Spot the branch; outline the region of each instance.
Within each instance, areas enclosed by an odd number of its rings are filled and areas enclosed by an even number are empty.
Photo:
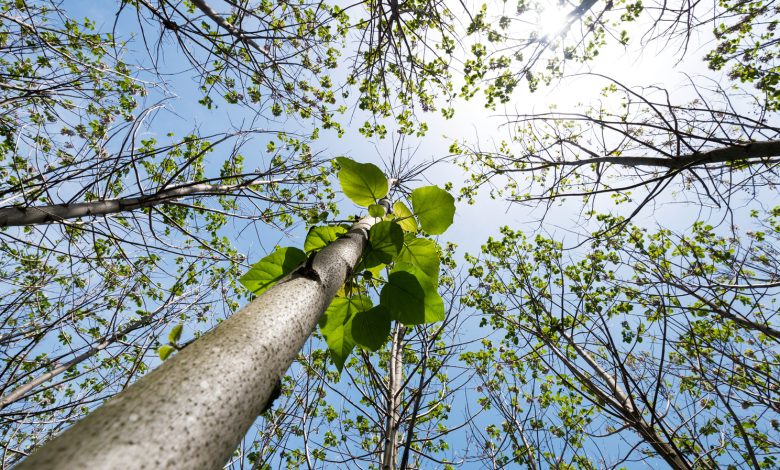
[[[200,10],[207,16],[237,39],[251,46],[263,55],[275,65],[278,65],[267,49],[263,48],[255,41],[249,37],[241,30],[228,22],[214,10],[203,0],[192,0],[192,4]]]
[[[631,167],[652,166],[673,169],[684,169],[696,166],[717,163],[730,163],[753,159],[780,157],[780,139],[761,142],[753,142],[745,144],[737,144],[727,147],[719,148],[703,152],[698,152],[672,158],[631,156],[610,156],[596,157],[573,161],[548,162],[544,167],[565,166],[580,166],[603,163],[622,165]],[[501,172],[528,171],[526,170],[507,170]]]
[[[245,187],[261,184],[269,184],[277,181],[257,180],[251,180],[233,185],[221,185],[202,183],[190,183],[159,191],[153,194],[136,197],[119,198],[69,204],[57,204],[27,207],[19,206],[0,208],[0,228],[15,226],[23,226],[49,223],[90,216],[99,216],[135,210],[154,206],[186,197],[202,195],[224,195]]]

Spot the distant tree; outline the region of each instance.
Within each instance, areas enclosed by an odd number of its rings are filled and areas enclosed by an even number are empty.
[[[745,233],[741,240],[716,234],[712,227],[698,222],[690,233],[679,235],[667,230],[651,231],[630,225],[608,237],[596,237],[578,252],[564,250],[560,242],[540,236],[529,238],[519,231],[503,228],[501,238],[489,240],[480,256],[471,258],[475,284],[465,301],[482,312],[483,323],[504,334],[494,342],[486,341],[481,352],[467,353],[466,362],[476,368],[483,384],[479,389],[482,408],[495,411],[499,418],[478,435],[486,443],[485,458],[503,464],[521,461],[533,468],[570,465],[583,468],[619,467],[630,462],[663,460],[672,468],[775,468],[780,446],[778,344],[780,333],[775,304],[779,285],[777,271],[778,208],[762,218],[766,231]]]
[[[628,42],[639,32],[643,46],[660,40],[686,58],[692,36],[712,27],[718,44],[705,58],[710,68],[730,70],[723,82],[693,76],[684,91],[622,82],[594,71],[578,78],[603,81],[602,95],[573,109],[507,116],[508,137],[493,148],[459,139],[450,149],[470,177],[460,194],[473,203],[484,192],[530,209],[542,207],[541,234],[508,226],[483,246],[482,255],[470,257],[473,288],[464,301],[481,312],[482,323],[495,333],[480,349],[463,355],[481,378],[476,396],[491,423],[472,429],[475,441],[484,443],[483,460],[494,467],[522,463],[530,467],[619,468],[640,461],[653,465],[660,461],[673,468],[774,468],[780,446],[775,380],[780,332],[775,306],[780,289],[776,245],[778,209],[773,207],[780,143],[777,126],[775,5],[727,1],[715,5],[590,2],[572,6],[568,24],[553,37],[533,32],[527,41],[510,35],[511,16],[491,22],[489,8],[474,29],[496,45],[475,47],[475,73],[467,79],[471,97],[479,86],[485,87],[488,107],[509,101],[511,90],[526,78],[532,90],[544,83],[575,83],[565,67],[572,62],[589,62],[608,47]],[[555,205],[564,199],[580,213],[575,227],[563,223],[570,245],[549,234]],[[672,202],[695,209],[684,234],[663,227],[687,225],[667,209]],[[534,4],[524,4],[517,11],[518,21],[535,15]],[[627,22],[649,27],[629,34]]]
[[[544,2],[532,0],[521,0],[513,11],[500,2],[485,4],[466,27],[471,41],[470,56],[465,63],[465,84],[461,90],[461,96],[471,98],[481,91],[485,97],[485,106],[491,108],[509,102],[514,89],[524,81],[531,90],[580,70],[580,65],[588,65],[607,51],[616,51],[631,45],[658,46],[675,51],[681,61],[694,53],[689,47],[693,38],[713,34],[715,47],[706,54],[705,61],[711,70],[728,70],[728,79],[738,82],[753,84],[757,95],[768,110],[778,110],[778,94],[780,46],[777,37],[777,2],[729,0],[712,3],[593,0]]]
[[[675,104],[671,91],[656,87],[630,87],[607,77],[594,76],[607,83],[601,94],[602,104],[584,106],[572,112],[557,111],[508,117],[507,129],[513,136],[501,142],[496,149],[483,149],[482,145],[456,144],[450,149],[462,157],[462,166],[471,172],[469,181],[461,193],[470,198],[485,186],[494,197],[500,197],[532,207],[541,204],[551,206],[556,199],[579,198],[592,205],[601,194],[610,195],[615,201],[634,202],[632,212],[633,216],[661,195],[682,187],[686,201],[699,205],[729,210],[738,194],[754,198],[777,183],[777,166],[780,159],[780,128],[767,114],[767,109],[749,95],[737,95],[718,86],[704,87],[691,80],[689,90],[695,97],[689,103]]]
[[[426,126],[417,120],[415,108],[427,111],[436,109],[438,92],[451,97],[449,58],[455,48],[454,15],[441,1],[427,1],[402,5],[395,1],[362,1],[347,6],[303,1],[280,4],[229,0],[193,1],[187,6],[167,0],[143,0],[134,4],[122,3],[119,13],[136,16],[152,63],[157,67],[164,56],[183,54],[201,81],[202,102],[209,107],[219,99],[242,104],[259,114],[279,116],[283,113],[306,120],[315,116],[325,129],[334,128],[344,133],[338,118],[352,103],[369,114],[360,131],[367,136],[387,134],[383,118],[394,117],[403,133],[424,135]],[[338,83],[333,72],[339,67],[346,75],[345,83]],[[178,47],[167,51],[165,38],[172,38]],[[346,99],[354,94],[356,98],[351,103]],[[355,48],[346,43],[355,39]]]
[[[470,199],[479,187],[488,186],[494,196],[535,205],[566,196],[584,197],[592,204],[598,194],[609,193],[623,201],[633,192],[642,194],[636,205],[637,212],[676,181],[699,195],[696,203],[728,208],[736,191],[747,193],[774,184],[776,159],[780,154],[777,122],[772,116],[778,105],[778,46],[774,3],[725,1],[714,4],[683,3],[605,2],[588,0],[581,2],[521,2],[514,13],[487,5],[473,20],[468,30],[475,38],[462,95],[468,98],[483,88],[488,108],[509,101],[513,89],[525,79],[532,90],[566,77],[565,86],[576,86],[572,76],[605,82],[599,101],[584,100],[577,110],[553,108],[548,112],[508,115],[506,129],[510,136],[493,149],[463,140],[451,148],[471,174],[462,194]],[[590,65],[602,53],[627,47],[658,45],[673,49],[682,61],[692,54],[688,46],[693,36],[713,35],[717,45],[703,57],[711,70],[728,69],[727,84],[701,76],[689,77],[685,92],[663,89],[651,84],[624,83],[595,71],[580,73],[576,64]],[[565,19],[546,24],[551,12],[563,12]],[[510,26],[523,23],[530,25],[517,35]]]

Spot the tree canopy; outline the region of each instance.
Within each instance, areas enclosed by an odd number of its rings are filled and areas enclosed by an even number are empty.
[[[780,251],[780,203],[776,195],[780,152],[780,41],[776,38],[780,7],[775,1],[653,2],[622,0],[467,2],[376,0],[350,3],[297,0],[125,0],[96,5],[80,2],[0,0],[0,435],[3,468],[16,463],[291,273],[309,267],[319,251],[344,235],[355,220],[372,216],[367,249],[285,377],[273,406],[264,411],[226,466],[238,468],[452,468],[460,466],[551,468],[773,468],[780,465]]]

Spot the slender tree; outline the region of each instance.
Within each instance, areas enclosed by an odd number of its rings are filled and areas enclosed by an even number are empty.
[[[268,408],[281,391],[281,379],[318,323],[339,371],[356,343],[368,349],[378,349],[386,340],[392,319],[400,322],[392,336],[390,378],[387,388],[383,467],[395,468],[403,361],[401,357],[405,326],[440,321],[444,316],[444,305],[437,292],[439,263],[430,240],[414,237],[418,218],[423,229],[438,235],[452,223],[454,200],[448,193],[434,186],[415,189],[410,196],[414,211],[391,217],[402,222],[411,236],[405,243],[401,223],[382,219],[386,212],[406,207],[400,200],[393,205],[385,198],[389,190],[388,182],[377,167],[341,158],[339,178],[346,195],[359,204],[369,206],[370,214],[346,232],[326,226],[311,232],[305,247],[311,253],[308,258],[302,250],[281,249],[260,261],[241,281],[259,297],[209,333],[185,347],[170,360],[29,457],[20,467],[114,466],[130,461],[139,466],[153,465],[211,467],[225,463],[260,412]],[[380,294],[381,303],[372,309],[370,298],[359,291],[336,296],[357,269],[381,268],[397,260]],[[173,345],[159,351],[164,360],[178,341],[181,329],[170,337]],[[157,436],[165,432],[171,437],[161,443]],[[187,453],[194,445],[200,451]],[[299,254],[307,261],[301,266]]]

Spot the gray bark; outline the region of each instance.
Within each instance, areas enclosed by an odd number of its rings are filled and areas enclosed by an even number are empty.
[[[403,339],[406,329],[403,325],[397,324],[392,339],[388,376],[387,398],[386,405],[386,423],[384,435],[384,447],[381,466],[381,470],[395,470],[397,458],[397,440],[400,423],[400,401],[403,379]]]
[[[379,219],[365,218],[356,224],[347,234],[319,252],[311,264],[314,274],[294,274],[284,279],[208,333],[38,450],[20,464],[17,469],[117,469],[153,468],[184,469],[221,468],[269,400],[280,378],[290,366],[332,299],[358,261],[367,242],[369,228]]]

